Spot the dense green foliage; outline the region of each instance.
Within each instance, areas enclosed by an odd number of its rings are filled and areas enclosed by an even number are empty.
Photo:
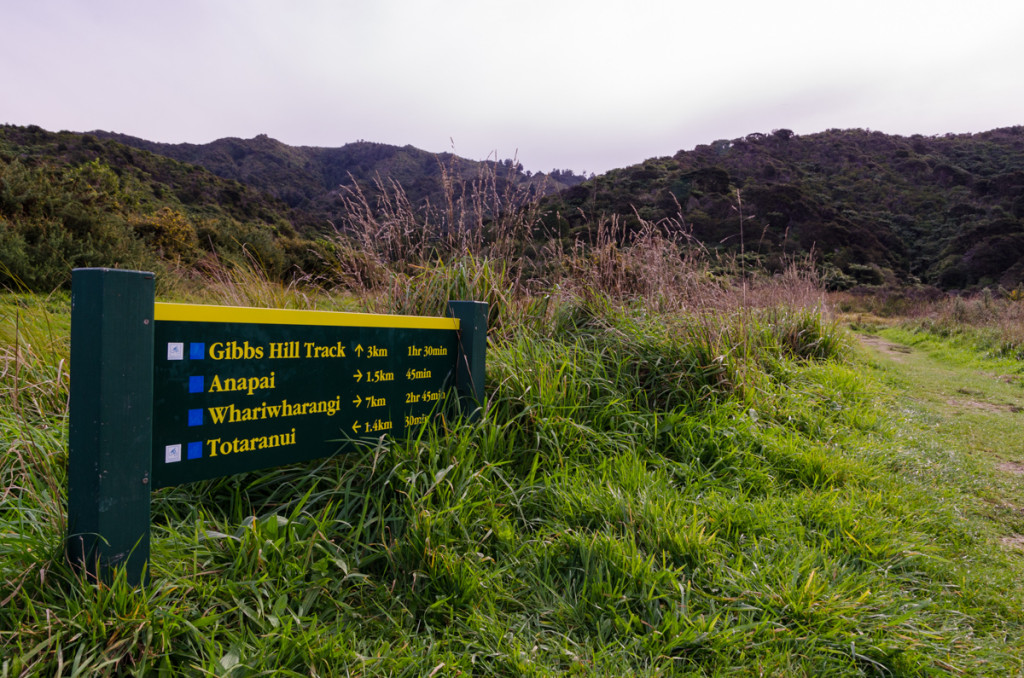
[[[368,220],[378,230],[404,229],[403,239],[422,242],[472,230],[479,235],[488,224],[503,221],[505,211],[515,218],[540,194],[583,179],[567,172],[528,176],[512,161],[481,163],[404,148],[361,142],[336,149],[293,148],[262,136],[251,140],[226,139],[203,146],[156,144],[118,135],[53,133],[34,127],[0,126],[0,286],[46,292],[68,284],[72,267],[114,266],[157,270],[163,279],[196,277],[201,282],[211,269],[254,263],[270,280],[308,279],[361,286],[373,267],[379,238],[365,231]],[[390,264],[410,252],[391,249],[381,254]]]
[[[586,180],[567,171],[529,176],[514,160],[473,162],[447,154],[435,155],[414,149],[360,141],[338,148],[291,147],[262,135],[250,140],[224,139],[205,145],[155,143],[111,133],[78,134],[5,126],[0,129],[0,284],[46,291],[65,283],[71,266],[125,265],[188,273],[212,254],[227,262],[254,260],[275,280],[303,274],[344,284],[367,273],[373,262],[357,261],[367,246],[367,222],[424,230],[420,240],[447,238],[455,231],[482,231],[525,210],[537,217],[519,237],[518,253],[524,256],[550,245],[567,252],[581,241],[593,246],[610,226],[624,243],[654,225],[676,242],[688,238],[708,249],[737,255],[741,265],[776,271],[812,251],[826,283],[835,290],[858,285],[928,284],[948,289],[1013,288],[1024,283],[1024,126],[977,134],[899,137],[861,130],[834,130],[800,137],[785,130],[714,143]]]
[[[252,139],[224,138],[205,145],[155,143],[124,135],[100,132],[96,135],[210,170],[215,174],[256,188],[312,215],[321,224],[342,222],[347,211],[345,196],[356,187],[375,203],[381,192],[397,184],[413,205],[420,207],[428,203],[439,206],[462,197],[462,189],[483,172],[493,173],[496,192],[503,193],[514,188],[526,196],[535,197],[560,190],[581,182],[584,177],[556,169],[549,174],[523,173],[521,165],[512,160],[477,162],[448,153],[434,154],[408,146],[400,147],[386,144],[360,141],[335,148],[289,146],[262,134]]]
[[[205,170],[88,135],[46,132],[39,128],[0,127],[0,285],[10,288],[49,291],[68,284],[73,267],[102,266],[151,269],[163,273],[189,271],[204,263],[256,261],[271,276],[282,279],[300,270],[316,271],[315,243],[298,232],[312,230],[311,216],[290,209],[283,202],[236,181],[222,179]]]
[[[1009,290],[1024,281],[1024,127],[1013,127],[980,134],[900,137],[862,130],[834,130],[800,137],[786,130],[721,141],[607,173],[550,199],[547,206],[559,214],[548,222],[565,234],[588,233],[601,218],[614,215],[635,227],[640,221],[669,222],[709,247],[743,251],[770,268],[794,253],[814,250],[835,288],[859,284],[924,282],[950,289],[1001,285]]]

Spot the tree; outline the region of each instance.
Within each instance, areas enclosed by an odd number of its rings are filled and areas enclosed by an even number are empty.
[[[132,226],[136,233],[160,256],[166,259],[191,261],[195,259],[198,253],[198,241],[196,229],[185,215],[168,207],[164,207],[154,214],[133,221]]]

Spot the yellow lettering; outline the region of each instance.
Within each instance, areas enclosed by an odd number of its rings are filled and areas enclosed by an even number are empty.
[[[229,441],[224,441],[219,438],[207,440],[210,458],[232,454],[292,445],[296,444],[296,429],[292,428],[289,433],[276,434],[268,436],[260,436],[245,438],[236,438]]]
[[[221,378],[217,374],[212,378],[208,392],[213,393],[239,391],[245,391],[249,396],[253,395],[256,390],[267,390],[276,388],[275,373],[271,371],[270,376],[242,378]]]
[[[210,345],[209,354],[210,358],[214,360],[250,360],[263,358],[263,348],[250,345],[248,341],[244,341],[240,346],[236,341],[226,342],[215,342]]]
[[[345,348],[339,340],[335,345],[327,346],[319,346],[312,342],[305,342],[304,344],[306,351],[306,357],[315,359],[324,358],[345,358]]]

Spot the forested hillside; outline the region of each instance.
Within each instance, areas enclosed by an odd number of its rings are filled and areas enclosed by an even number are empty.
[[[547,174],[527,174],[516,161],[475,162],[447,154],[435,155],[413,148],[360,142],[333,149],[291,147],[264,136],[249,140],[223,139],[207,145],[161,144],[109,133],[81,134],[6,125],[0,129],[0,286],[45,292],[68,284],[72,267],[119,266],[182,274],[211,263],[228,264],[246,259],[272,279],[349,277],[348,271],[339,274],[336,255],[339,244],[348,252],[360,246],[348,237],[378,211],[400,211],[422,221],[477,211],[476,224],[494,217],[498,204],[515,210],[546,193],[581,182],[584,178],[559,169]]]
[[[1024,126],[970,135],[900,137],[862,130],[834,130],[800,137],[787,130],[720,141],[608,173],[566,191],[546,204],[559,217],[548,220],[566,235],[592,230],[602,216],[616,215],[627,223],[668,220],[711,248],[740,249],[769,266],[783,256],[812,251],[827,267],[834,287],[857,283],[923,282],[951,289],[998,285],[1010,288],[1024,282]]]
[[[385,227],[401,213],[424,225],[422,239],[456,230],[487,230],[487,225],[526,209],[538,247],[553,238],[562,248],[599,240],[601,230],[626,240],[645,224],[709,250],[739,254],[742,262],[774,272],[794,257],[812,253],[830,288],[841,289],[857,285],[934,285],[945,289],[1014,288],[1024,283],[1024,126],[970,135],[900,137],[862,130],[834,130],[800,137],[787,130],[719,141],[588,179],[566,171],[530,175],[514,160],[475,162],[447,154],[435,155],[414,148],[359,142],[336,148],[291,147],[262,135],[250,140],[224,139],[205,145],[161,144],[109,133],[81,134],[3,125],[0,140],[0,284],[44,291],[66,284],[75,266],[127,266],[184,272],[215,256],[220,262],[248,258],[273,278],[332,275],[330,259],[340,240],[350,252],[376,237],[363,226]]]
[[[289,207],[284,202],[241,182],[221,178],[206,170],[86,134],[48,132],[36,127],[0,126],[0,286],[45,292],[69,284],[71,268],[85,266],[118,266],[163,271],[189,269],[213,254],[228,261],[245,257],[255,259],[268,274],[279,278],[298,268],[317,265],[312,241],[299,233],[312,233],[319,226],[311,213]]]
[[[336,222],[343,218],[346,209],[339,190],[358,188],[372,200],[379,196],[381,182],[386,190],[394,181],[413,205],[444,204],[451,183],[471,183],[483,170],[492,172],[499,192],[515,190],[527,199],[556,192],[582,182],[585,178],[569,171],[555,170],[549,173],[525,173],[520,163],[512,159],[477,162],[448,153],[435,154],[412,147],[360,141],[335,148],[289,146],[263,134],[251,139],[227,138],[201,145],[156,143],[120,134],[96,132],[96,136],[205,168],[223,178],[236,180],[264,191],[282,200],[287,204],[313,213],[322,221]]]

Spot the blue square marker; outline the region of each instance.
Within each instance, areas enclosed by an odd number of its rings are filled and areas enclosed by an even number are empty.
[[[188,393],[200,393],[204,392],[204,376],[189,376],[189,382]]]
[[[187,446],[187,459],[198,459],[202,458],[202,442],[189,442]]]
[[[201,426],[203,423],[203,409],[189,409],[188,412],[188,426]]]
[[[189,358],[192,360],[199,360],[204,359],[205,353],[205,342],[190,342]]]

